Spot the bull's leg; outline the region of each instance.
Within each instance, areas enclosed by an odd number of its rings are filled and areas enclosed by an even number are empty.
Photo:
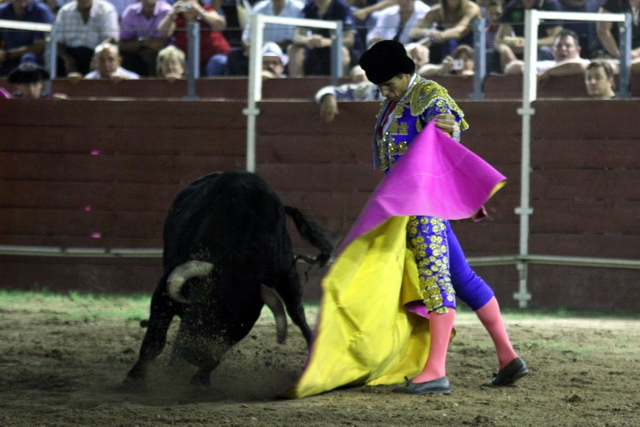
[[[298,273],[294,264],[288,272],[284,274],[275,282],[274,287],[282,299],[289,315],[293,323],[299,327],[308,345],[311,345],[312,332],[307,322],[302,301],[303,291]]]
[[[150,314],[150,318],[148,324],[148,328],[142,343],[138,360],[126,376],[125,383],[133,383],[143,381],[146,375],[148,366],[163,350],[166,343],[166,337],[168,329],[173,318],[176,313],[172,307],[173,304],[167,300],[166,294],[157,291],[152,298]]]

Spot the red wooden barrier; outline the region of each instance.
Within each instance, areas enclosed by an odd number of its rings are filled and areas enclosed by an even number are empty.
[[[0,100],[0,211],[0,245],[97,248],[160,248],[162,223],[171,202],[181,187],[198,176],[216,170],[243,169],[245,164],[246,118],[242,113],[245,101],[172,100],[44,100],[40,101]],[[530,252],[540,254],[640,259],[640,204],[636,195],[640,177],[636,149],[640,126],[635,113],[640,106],[637,100],[594,101],[590,100],[542,100],[534,103],[532,154],[532,206]],[[257,125],[257,172],[268,180],[287,203],[300,207],[327,228],[337,242],[345,235],[383,174],[370,168],[371,134],[379,103],[340,103],[340,115],[330,125],[320,120],[318,106],[311,101],[277,101],[261,102]],[[519,202],[521,123],[518,100],[504,101],[459,101],[471,126],[461,141],[508,176],[508,184],[486,205],[490,215],[484,222],[458,221],[453,225],[468,256],[513,255],[518,252],[519,217],[513,212]],[[0,255],[4,288],[40,287],[108,291],[152,291],[160,274],[160,259],[30,257]],[[533,265],[530,274],[533,307],[640,308],[629,301],[640,278],[637,270],[585,269]],[[477,268],[492,285],[505,306],[516,305],[511,296],[517,289],[517,272],[513,266]],[[321,272],[316,272],[307,290],[307,297],[318,297]],[[312,250],[292,233],[297,250],[304,252]],[[611,287],[614,281],[617,291],[604,299],[603,287]]]

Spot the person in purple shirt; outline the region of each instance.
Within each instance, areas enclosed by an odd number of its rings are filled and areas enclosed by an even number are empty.
[[[293,43],[288,47],[289,61],[288,73],[290,77],[300,77],[304,75],[330,75],[331,53],[332,40],[329,29],[307,28],[299,28],[294,36]],[[343,0],[308,0],[300,17],[310,19],[320,19],[330,21],[343,21],[342,58],[343,74],[348,75],[351,62],[351,53],[355,40],[355,22],[350,5]]]
[[[42,55],[45,47],[44,36],[44,32],[27,31],[23,31],[4,28],[0,28],[0,75],[6,75],[20,64],[24,56],[26,56],[25,60],[42,63]],[[54,15],[47,5],[39,1],[33,0],[11,0],[0,5],[0,19],[25,22],[44,23],[50,24],[54,22]]]
[[[124,68],[133,71],[141,76],[156,76],[156,59],[159,51],[167,46],[168,40],[160,35],[157,27],[164,17],[171,12],[172,6],[163,0],[140,0],[140,2],[128,6],[123,13],[120,25],[120,40],[119,45]]]

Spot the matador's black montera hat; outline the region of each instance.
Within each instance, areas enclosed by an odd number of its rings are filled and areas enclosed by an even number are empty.
[[[375,84],[381,84],[386,82],[398,74],[402,73],[407,74],[413,74],[415,71],[415,64],[412,59],[408,56],[404,45],[394,40],[384,40],[374,44],[370,49],[363,53],[360,59],[360,65],[365,72],[369,80]]]

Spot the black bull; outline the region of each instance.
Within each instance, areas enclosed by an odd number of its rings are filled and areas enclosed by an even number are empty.
[[[246,172],[225,172],[208,174],[189,184],[179,193],[170,209],[164,225],[164,273],[152,297],[147,331],[142,343],[138,360],[128,374],[125,383],[137,382],[144,379],[148,366],[163,350],[169,325],[176,314],[181,320],[173,354],[200,368],[191,380],[194,385],[210,385],[210,373],[216,368],[225,352],[248,334],[259,317],[265,303],[274,311],[280,343],[286,336],[286,321],[282,300],[291,319],[301,330],[309,345],[311,338],[311,331],[306,320],[302,303],[302,289],[290,238],[287,232],[285,213],[292,217],[300,235],[322,252],[316,258],[304,258],[320,266],[326,265],[334,246],[323,230],[315,223],[306,219],[299,210],[283,205],[275,191],[259,176]]]

